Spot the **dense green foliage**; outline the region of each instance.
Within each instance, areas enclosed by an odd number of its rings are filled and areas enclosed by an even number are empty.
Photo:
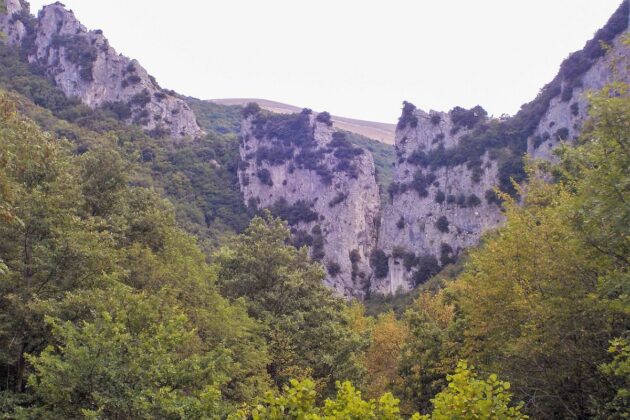
[[[309,376],[316,380],[319,387],[327,392],[333,392],[335,381],[345,379],[358,379],[362,371],[357,359],[363,344],[361,338],[351,331],[348,315],[344,312],[344,303],[340,298],[334,297],[330,289],[323,285],[324,272],[322,267],[309,261],[306,248],[297,249],[286,244],[289,238],[289,231],[279,219],[265,219],[256,217],[244,233],[219,250],[214,258],[221,289],[225,295],[233,299],[244,298],[250,315],[265,326],[264,335],[269,345],[272,360],[267,369],[276,385],[281,386],[287,384],[291,378],[303,378]]]
[[[453,248],[442,243],[440,259],[395,248],[391,255],[413,274],[420,289],[391,297],[371,297],[366,311],[360,303],[350,305],[323,285],[324,267],[307,259],[307,250],[290,245],[309,245],[316,260],[324,258],[322,228],[290,233],[288,224],[268,213],[250,220],[237,187],[238,142],[235,135],[238,110],[190,99],[209,135],[195,142],[179,142],[122,123],[128,110],[119,103],[92,110],[62,94],[14,51],[0,47],[0,85],[12,93],[0,93],[0,416],[8,418],[170,418],[338,419],[561,418],[628,418],[630,376],[630,96],[626,85],[612,84],[590,100],[591,117],[576,148],[561,149],[559,164],[531,164],[527,188],[513,187],[522,198],[486,193],[485,200],[503,204],[507,221],[501,229],[488,234],[466,260],[453,264]],[[258,107],[248,106],[242,111],[266,134],[295,149],[297,164],[318,167],[322,154],[332,154],[352,177],[351,159],[362,154],[353,135],[338,133],[324,150],[313,147],[304,121],[309,111],[282,118],[262,114]],[[542,105],[535,101],[509,122],[488,125],[492,135],[510,127],[508,139],[517,143]],[[291,223],[319,218],[307,201],[288,205],[280,200],[271,210]],[[482,136],[483,111],[456,110],[459,124]],[[595,39],[607,41],[626,25],[616,14]],[[440,196],[439,201],[474,207],[482,201],[474,195]],[[376,250],[370,259],[378,277],[388,274],[388,255]],[[422,196],[432,180],[419,170],[408,187]],[[503,144],[493,150],[509,162],[515,150]],[[412,105],[406,104],[404,125],[414,126]],[[602,54],[592,42],[584,52],[587,60]],[[580,70],[572,61],[561,71],[566,78]],[[90,60],[88,48],[75,51],[77,60]],[[332,276],[341,268],[332,261],[326,268]],[[355,266],[360,254],[354,249],[347,256]],[[147,99],[141,95],[135,101],[139,107]],[[437,228],[450,229],[445,218]],[[384,161],[392,151],[382,149]]]
[[[0,285],[1,312],[0,352],[3,398],[14,402],[1,408],[16,413],[34,411],[28,416],[44,416],[53,412],[73,417],[93,412],[116,417],[118,413],[134,413],[138,416],[192,413],[210,407],[221,412],[264,391],[267,383],[265,344],[258,334],[259,326],[248,317],[242,304],[231,304],[217,293],[213,272],[193,240],[176,227],[171,206],[148,189],[129,186],[125,161],[113,145],[104,142],[80,156],[71,154],[71,146],[41,132],[34,124],[21,118],[4,95],[0,103],[0,126],[3,222],[0,226],[0,254],[5,268]],[[190,384],[194,384],[199,393],[189,393]],[[156,388],[154,384],[162,380],[165,386]]]
[[[107,104],[101,109],[92,110],[74,98],[68,98],[34,68],[21,59],[19,51],[0,44],[0,86],[25,96],[15,98],[21,110],[42,127],[60,137],[65,137],[73,143],[76,153],[83,153],[99,143],[114,138],[127,161],[132,164],[130,178],[134,184],[153,188],[162,193],[175,205],[177,219],[181,226],[198,237],[205,248],[214,247],[218,238],[229,232],[240,232],[248,224],[249,216],[241,198],[236,173],[239,157],[236,135],[240,111],[233,108],[190,99],[191,106],[198,114],[202,127],[208,131],[208,136],[197,141],[175,143],[168,137],[152,138],[137,127],[127,125],[119,120],[128,118],[130,110],[121,109],[121,104]],[[226,135],[217,133],[230,130]]]

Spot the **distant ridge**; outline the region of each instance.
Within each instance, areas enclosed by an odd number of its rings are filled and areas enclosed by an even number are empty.
[[[377,140],[386,144],[394,144],[396,125],[384,123],[360,120],[336,116],[333,115],[332,118],[335,126],[340,129],[359,134],[372,139]],[[301,111],[302,107],[291,105],[265,99],[249,98],[229,98],[225,99],[210,99],[211,102],[223,105],[244,105],[250,102],[257,102],[262,108],[273,112],[287,114]]]

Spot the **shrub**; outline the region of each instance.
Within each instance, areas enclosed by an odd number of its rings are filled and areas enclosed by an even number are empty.
[[[264,184],[264,185],[273,186],[273,182],[271,178],[271,175],[269,170],[265,168],[263,168],[258,170],[256,174],[260,181],[260,182]]]
[[[472,194],[468,196],[467,201],[467,206],[469,207],[473,207],[477,206],[481,204],[481,200],[474,194]]]
[[[462,193],[460,194],[458,194],[456,200],[456,204],[461,207],[466,207],[466,196]]]
[[[313,242],[313,237],[309,233],[304,230],[297,230],[292,236],[291,243],[294,247],[299,248],[306,246],[308,247],[312,246]]]
[[[398,229],[403,229],[405,225],[405,220],[403,216],[402,215],[396,224],[396,225]]]
[[[498,205],[502,202],[501,201],[499,197],[494,190],[490,189],[485,191],[485,198],[488,204],[493,204],[493,203]]]
[[[440,190],[438,190],[435,195],[435,202],[439,204],[442,204],[445,200],[445,193]]]
[[[329,113],[325,111],[320,113],[319,113],[316,118],[316,121],[323,123],[324,123],[328,126],[332,126],[333,123],[331,117],[330,113]]]
[[[447,197],[447,204],[452,204],[456,202],[456,198],[455,195],[449,194]]]
[[[313,239],[312,243],[311,254],[313,259],[317,261],[321,261],[325,257],[324,244],[324,240],[322,231],[320,225],[315,225],[311,231]]]
[[[437,114],[432,114],[430,117],[430,121],[432,125],[438,125],[441,121],[441,117],[440,115],[436,113]]]
[[[565,102],[569,102],[572,98],[573,94],[573,87],[569,85],[566,85],[562,90],[561,97],[561,101]]]
[[[370,265],[374,271],[374,275],[378,278],[383,278],[387,275],[389,271],[388,258],[384,251],[379,249],[372,252],[370,256]]]
[[[318,220],[319,214],[312,209],[313,203],[302,200],[297,201],[291,205],[289,205],[285,198],[279,198],[270,209],[273,215],[287,221],[288,224],[293,226],[301,222],[308,223]]]
[[[404,247],[400,246],[397,246],[393,248],[391,257],[397,259],[402,259],[407,253]]]
[[[444,243],[442,243],[440,249],[440,261],[442,265],[443,266],[455,262],[454,258],[453,251],[452,247],[448,244]]]
[[[421,198],[428,197],[428,189],[435,180],[435,175],[431,173],[424,175],[421,170],[417,170],[414,175],[410,185],[418,194]]]
[[[431,255],[423,255],[418,258],[418,267],[417,271],[413,274],[413,281],[416,286],[424,283],[430,278],[439,272],[439,265],[437,260],[435,256]]]
[[[261,110],[260,106],[256,103],[254,102],[250,102],[243,108],[242,113],[242,114],[244,118],[248,118],[250,116],[257,115]]]
[[[436,222],[435,225],[437,229],[441,232],[445,233],[449,232],[449,222],[446,216],[440,216]]]
[[[487,112],[480,106],[478,105],[469,110],[467,110],[458,106],[454,108],[449,112],[451,120],[456,127],[465,127],[471,129],[487,116]]]
[[[427,156],[425,152],[419,149],[417,149],[407,158],[407,162],[410,164],[421,166],[426,166],[428,165],[428,161]]]
[[[571,104],[570,109],[573,116],[578,116],[579,112],[579,104],[576,102],[575,102]]]
[[[330,261],[327,265],[327,270],[328,274],[332,277],[335,277],[340,273],[341,269],[340,265],[336,262],[335,262]]]
[[[569,135],[569,131],[568,128],[564,127],[561,127],[563,128],[559,128],[554,134],[554,137],[558,140],[560,141],[567,140]]]
[[[405,101],[403,103],[403,108],[401,116],[398,121],[397,126],[398,130],[406,128],[408,125],[412,128],[416,128],[418,124],[418,118],[414,115],[416,108],[412,103]]]
[[[479,183],[481,180],[482,176],[484,172],[481,166],[474,166],[472,169],[471,176],[471,180],[475,183]]]
[[[123,121],[128,120],[132,116],[132,112],[129,104],[125,103],[121,101],[117,101],[115,102],[106,102],[102,105],[102,109],[111,114],[117,119]]]
[[[129,105],[134,106],[134,105],[143,108],[151,101],[151,96],[148,90],[147,89],[143,89],[142,91],[133,95],[131,99],[130,100]]]
[[[404,257],[403,260],[403,264],[407,272],[408,271],[409,271],[418,264],[419,261],[414,252],[407,252]]]

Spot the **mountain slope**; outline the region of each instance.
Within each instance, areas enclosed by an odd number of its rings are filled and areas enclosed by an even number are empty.
[[[22,48],[21,52],[29,62],[43,70],[68,97],[76,97],[91,108],[104,107],[117,114],[121,120],[141,126],[155,137],[167,134],[175,138],[199,137],[204,134],[197,123],[195,116],[187,104],[173,92],[161,88],[152,76],[136,61],[117,53],[111,46],[100,30],[90,31],[77,20],[73,13],[58,2],[44,7],[36,17],[31,15],[27,3],[19,0],[6,0],[6,13],[0,13],[0,30],[6,34],[8,44]]]

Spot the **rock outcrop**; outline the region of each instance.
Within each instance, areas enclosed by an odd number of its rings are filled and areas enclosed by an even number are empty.
[[[77,97],[91,108],[104,107],[110,110],[122,120],[139,125],[157,135],[167,134],[175,138],[196,137],[203,135],[193,112],[185,102],[176,96],[174,92],[163,90],[138,62],[117,53],[110,45],[100,30],[88,30],[60,2],[44,7],[36,18],[30,15],[27,4],[18,0],[6,0],[6,13],[0,16],[0,28],[7,36],[7,42],[21,47],[30,62],[42,68],[46,73],[68,97]]]
[[[398,159],[395,168],[395,178],[389,190],[390,202],[383,211],[378,247],[389,257],[387,275],[379,279],[376,275],[372,282],[373,291],[385,294],[394,293],[400,289],[407,291],[436,272],[439,265],[447,264],[464,248],[475,245],[483,232],[498,225],[502,220],[502,215],[492,192],[497,183],[498,164],[485,153],[473,165],[469,162],[448,166],[432,167],[430,161],[435,158],[436,152],[451,153],[471,132],[471,128],[457,124],[458,120],[451,114],[432,111],[428,113],[416,109],[410,104],[406,104],[402,121],[409,120],[409,124],[399,124],[396,136],[396,151]],[[483,109],[469,111],[473,120],[485,118]]]
[[[582,75],[576,80],[562,80],[560,93],[551,100],[547,111],[540,120],[528,142],[528,153],[532,158],[556,161],[556,156],[552,153],[561,143],[574,141],[579,135],[584,122],[588,116],[588,92],[602,89],[605,85],[614,81],[630,83],[630,48],[623,35],[619,35],[614,40],[605,56],[598,60]]]
[[[256,209],[269,209],[289,222],[294,243],[298,246],[308,245],[311,257],[321,262],[328,269],[325,283],[340,295],[362,298],[368,289],[371,276],[369,258],[376,244],[379,209],[379,193],[375,178],[375,169],[371,153],[350,144],[343,133],[335,132],[325,114],[315,115],[307,110],[299,114],[286,115],[272,114],[253,109],[245,119],[242,126],[240,151],[242,164],[238,174],[245,202]]]
[[[390,202],[383,212],[377,252],[382,252],[388,264],[372,281],[372,291],[389,295],[399,290],[408,290],[425,280],[455,258],[464,248],[477,244],[483,233],[500,225],[503,219],[494,189],[498,187],[504,191],[514,193],[511,180],[524,181],[523,156],[527,152],[532,158],[552,161],[556,159],[553,150],[563,142],[571,142],[578,137],[588,114],[587,92],[600,89],[612,81],[630,82],[628,35],[630,5],[625,0],[606,25],[583,48],[564,61],[556,78],[543,88],[535,100],[523,106],[514,117],[499,120],[487,118],[481,106],[468,110],[457,107],[448,113],[424,112],[406,103],[398,125],[395,144],[398,160],[395,166],[395,181],[390,187]]]

